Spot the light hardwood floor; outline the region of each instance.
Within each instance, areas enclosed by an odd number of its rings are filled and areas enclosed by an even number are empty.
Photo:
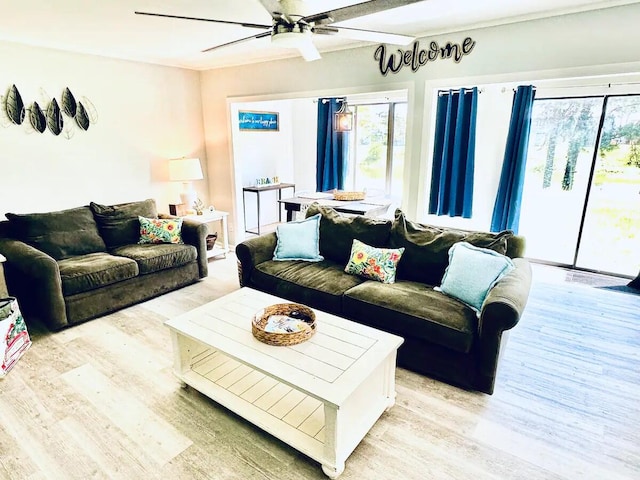
[[[534,284],[524,318],[512,332],[493,396],[470,392],[397,368],[397,404],[383,415],[348,460],[342,479],[597,479],[616,480],[640,478],[640,296],[604,290],[564,281],[565,274],[549,267],[534,267]],[[0,479],[291,479],[325,479],[319,465],[193,390],[181,388],[171,371],[171,344],[164,320],[238,288],[235,259],[231,254],[224,260],[211,260],[209,278],[197,284],[53,335],[37,325],[28,325],[34,344],[7,377],[0,381]]]

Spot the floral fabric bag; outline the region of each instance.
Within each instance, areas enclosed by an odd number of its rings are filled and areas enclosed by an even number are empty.
[[[24,353],[31,345],[31,341],[22,315],[15,297],[0,298],[0,378],[4,377]]]

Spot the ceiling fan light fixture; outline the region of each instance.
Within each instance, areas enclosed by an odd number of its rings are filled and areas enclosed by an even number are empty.
[[[311,32],[307,29],[300,30],[296,28],[292,31],[283,31],[272,34],[271,41],[273,45],[283,48],[297,49],[306,61],[312,61],[320,59],[321,57],[311,38]]]
[[[345,97],[342,101],[341,107],[334,115],[334,131],[339,132],[347,132],[352,130],[353,126],[353,114],[348,108],[347,101]]]
[[[289,32],[274,33],[271,38],[272,44],[278,47],[285,48],[290,48],[299,49],[301,45],[311,43],[311,34],[308,32],[301,32],[287,31]]]

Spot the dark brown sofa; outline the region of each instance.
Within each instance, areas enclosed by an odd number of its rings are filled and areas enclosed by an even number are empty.
[[[93,204],[55,212],[20,214],[6,213],[7,221],[0,222],[0,253],[7,258],[4,267],[9,294],[17,298],[26,321],[40,319],[50,330],[58,330],[114,311],[195,282],[208,275],[208,267],[206,253],[206,225],[186,220],[182,224],[182,238],[185,244],[137,244],[140,234],[139,216],[150,218],[171,217],[167,215],[158,215],[154,199],[113,205]]]
[[[402,212],[397,210],[394,221],[342,216],[333,209],[313,204],[307,211],[307,217],[321,213],[319,248],[324,260],[319,262],[291,261],[274,261],[273,256],[278,236],[272,233],[244,241],[236,246],[241,285],[260,290],[402,336],[405,340],[398,353],[398,365],[468,389],[489,393],[493,392],[500,355],[506,344],[508,331],[518,323],[527,301],[531,282],[531,269],[528,261],[524,258],[524,238],[508,231],[497,233],[464,231],[419,224],[406,219]],[[505,254],[512,259],[515,269],[502,278],[489,292],[479,315],[465,304],[434,289],[440,283],[448,263],[448,251],[453,244],[462,241]],[[344,273],[354,238],[374,247],[406,248],[398,265],[396,283],[385,284]]]

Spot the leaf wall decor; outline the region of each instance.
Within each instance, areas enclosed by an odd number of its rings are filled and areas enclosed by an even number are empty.
[[[29,119],[32,126],[37,132],[43,133],[46,128],[46,119],[40,107],[36,101],[34,101],[30,109],[29,114]]]
[[[23,122],[25,115],[25,110],[23,101],[17,88],[14,83],[9,89],[5,98],[5,110],[8,117],[13,123],[19,125]]]
[[[93,124],[97,123],[98,119],[98,115],[97,110],[93,103],[86,96],[82,96],[81,99],[82,102],[88,117],[89,121]]]
[[[89,117],[85,108],[80,100],[77,104],[77,110],[75,118],[76,123],[81,129],[85,131],[89,128],[90,124]]]
[[[73,95],[68,87],[63,90],[61,99],[62,109],[65,114],[72,118],[75,117],[77,110],[77,103]]]
[[[63,126],[63,120],[61,112],[58,103],[54,97],[48,106],[46,114],[47,126],[52,133],[57,136],[61,133]]]

